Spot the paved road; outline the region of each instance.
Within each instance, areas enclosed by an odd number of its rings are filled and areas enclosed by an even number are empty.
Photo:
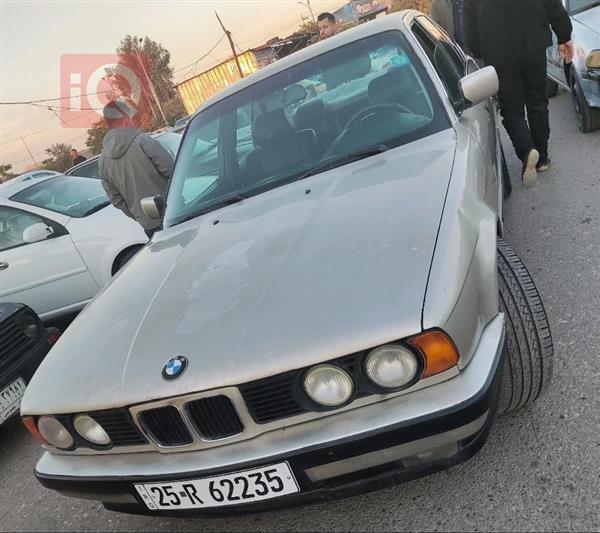
[[[550,393],[537,405],[499,419],[485,449],[466,465],[397,487],[327,504],[254,516],[215,519],[167,520],[123,515],[107,512],[96,503],[66,498],[40,487],[30,474],[40,450],[16,422],[0,429],[0,530],[218,531],[305,530],[549,530],[563,531],[600,529],[600,282],[600,132],[584,136],[576,130],[568,95],[562,94],[551,102],[553,134],[551,144],[554,165],[535,189],[524,191],[518,183],[506,207],[507,237],[529,267],[539,285],[550,318],[556,349],[555,381]],[[519,172],[517,160],[511,155],[510,166],[515,175]]]

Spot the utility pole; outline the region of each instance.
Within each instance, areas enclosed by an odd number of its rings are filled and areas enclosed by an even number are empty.
[[[231,32],[226,29],[217,12],[215,10],[215,14],[222,28],[228,39],[240,76],[240,78],[244,78],[244,75],[235,48],[231,34]]]
[[[167,127],[169,127],[169,125],[155,90],[152,82],[147,73],[139,54],[136,54],[137,59],[147,80],[149,87],[155,101],[156,102],[164,122]],[[141,36],[139,39],[140,47],[143,40]]]
[[[311,0],[306,0],[306,2],[298,1],[299,4],[305,6],[303,7],[307,7],[310,12],[311,18],[312,18],[312,22],[315,23],[316,21],[312,8],[311,4]]]
[[[28,152],[32,160],[36,166],[38,165],[37,161],[36,161],[31,152],[27,144],[22,136],[20,137]]]

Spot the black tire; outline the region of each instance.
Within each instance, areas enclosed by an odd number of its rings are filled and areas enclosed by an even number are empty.
[[[504,152],[502,145],[501,148],[501,165],[502,163],[501,174],[502,172],[501,180],[503,191],[503,198],[506,199],[511,195],[512,191],[512,184],[510,175]]]
[[[546,93],[547,98],[551,98],[555,97],[558,93],[559,89],[559,85],[553,80],[547,76]]]
[[[553,370],[553,344],[548,321],[539,293],[527,269],[513,250],[504,240],[498,238],[497,249],[497,257],[500,311],[505,314],[507,354],[502,376],[498,412],[503,413],[522,407],[536,400],[551,382]]]
[[[576,74],[572,67],[570,70],[570,84],[572,101],[575,109],[577,120],[577,127],[584,133],[588,133],[596,129],[600,128],[600,109],[590,107],[587,102],[586,98]]]
[[[124,250],[118,255],[113,264],[112,271],[112,275],[116,274],[119,270],[125,266],[143,247],[142,245],[137,245],[131,247]]]

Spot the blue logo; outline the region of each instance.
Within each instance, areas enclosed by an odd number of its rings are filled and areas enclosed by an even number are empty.
[[[182,375],[185,370],[187,366],[188,360],[183,356],[175,356],[168,360],[163,369],[162,374],[164,379],[169,380],[173,380],[177,378]]]

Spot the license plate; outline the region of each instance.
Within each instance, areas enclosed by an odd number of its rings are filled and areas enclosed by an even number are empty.
[[[0,391],[0,423],[2,423],[19,410],[21,400],[25,392],[26,385],[23,379],[19,377],[8,386]]]
[[[149,509],[153,510],[206,508],[249,503],[299,492],[298,486],[291,470],[287,462],[278,464],[230,474],[193,480],[158,483],[135,484],[135,488]]]

